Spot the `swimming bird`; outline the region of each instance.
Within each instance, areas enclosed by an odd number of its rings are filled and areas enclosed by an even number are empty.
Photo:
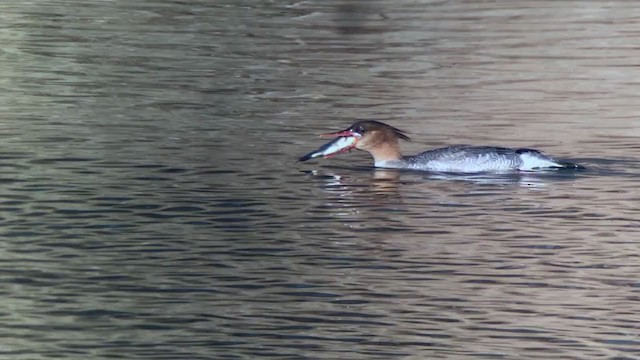
[[[550,169],[584,169],[580,165],[559,161],[542,153],[538,150],[526,148],[514,148],[487,146],[456,145],[429,150],[412,156],[403,156],[400,149],[399,140],[410,140],[404,131],[378,121],[369,120],[356,122],[345,130],[323,134],[322,136],[336,138],[318,149],[300,157],[299,161],[303,162],[321,156],[326,158],[355,149],[367,151],[372,155],[375,167],[384,168],[411,169],[438,172],[470,173],[479,172],[493,172],[532,171]]]

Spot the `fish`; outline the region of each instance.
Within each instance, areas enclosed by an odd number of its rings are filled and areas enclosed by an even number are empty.
[[[326,158],[340,153],[348,151],[353,148],[354,148],[357,142],[357,138],[353,136],[342,136],[336,138],[328,143],[322,146],[318,149],[307,154],[299,158],[298,161],[303,162],[313,158],[319,157],[321,156]]]

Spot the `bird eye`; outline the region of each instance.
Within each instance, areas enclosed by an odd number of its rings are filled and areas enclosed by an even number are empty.
[[[360,133],[358,134],[363,134],[365,133],[365,129],[361,126],[359,126],[356,128],[356,132]]]

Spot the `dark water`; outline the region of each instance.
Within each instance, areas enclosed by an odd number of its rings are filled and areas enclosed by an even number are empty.
[[[438,1],[77,1],[0,3],[0,83],[1,185],[0,196],[0,359],[469,359],[640,359],[639,202],[638,46],[640,7],[631,1],[522,1],[518,2]],[[405,144],[408,154],[444,144],[461,143],[535,147],[588,166],[587,172],[466,176],[373,170],[369,156],[360,152],[298,165],[294,159],[322,144],[315,134],[342,129],[356,120],[372,118],[408,130],[415,141]]]

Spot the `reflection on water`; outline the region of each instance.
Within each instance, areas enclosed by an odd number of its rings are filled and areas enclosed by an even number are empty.
[[[401,183],[407,184],[407,178],[412,178],[416,182],[443,180],[449,182],[461,181],[481,185],[509,185],[533,188],[539,188],[562,181],[573,181],[582,176],[591,175],[587,169],[551,169],[546,171],[497,173],[450,173],[428,172],[408,170],[373,168],[350,168],[327,166],[320,170],[302,171],[310,176],[324,181],[326,189],[342,186],[347,186],[351,182],[358,183],[367,181],[366,189],[392,193],[397,193]],[[339,175],[343,173],[351,173],[355,170],[359,171],[354,175]]]
[[[323,359],[430,359],[434,358],[545,359],[631,359],[640,351],[637,261],[638,216],[637,35],[638,8],[633,2],[599,1],[444,2],[434,1],[238,1],[87,1],[1,3],[0,130],[2,136],[0,208],[0,283],[0,357],[10,359],[160,359]],[[294,162],[311,145],[310,135],[363,119],[378,119],[413,133],[407,154],[454,143],[534,147],[588,166],[585,172],[454,175],[371,169],[369,157],[361,152],[307,165]]]

